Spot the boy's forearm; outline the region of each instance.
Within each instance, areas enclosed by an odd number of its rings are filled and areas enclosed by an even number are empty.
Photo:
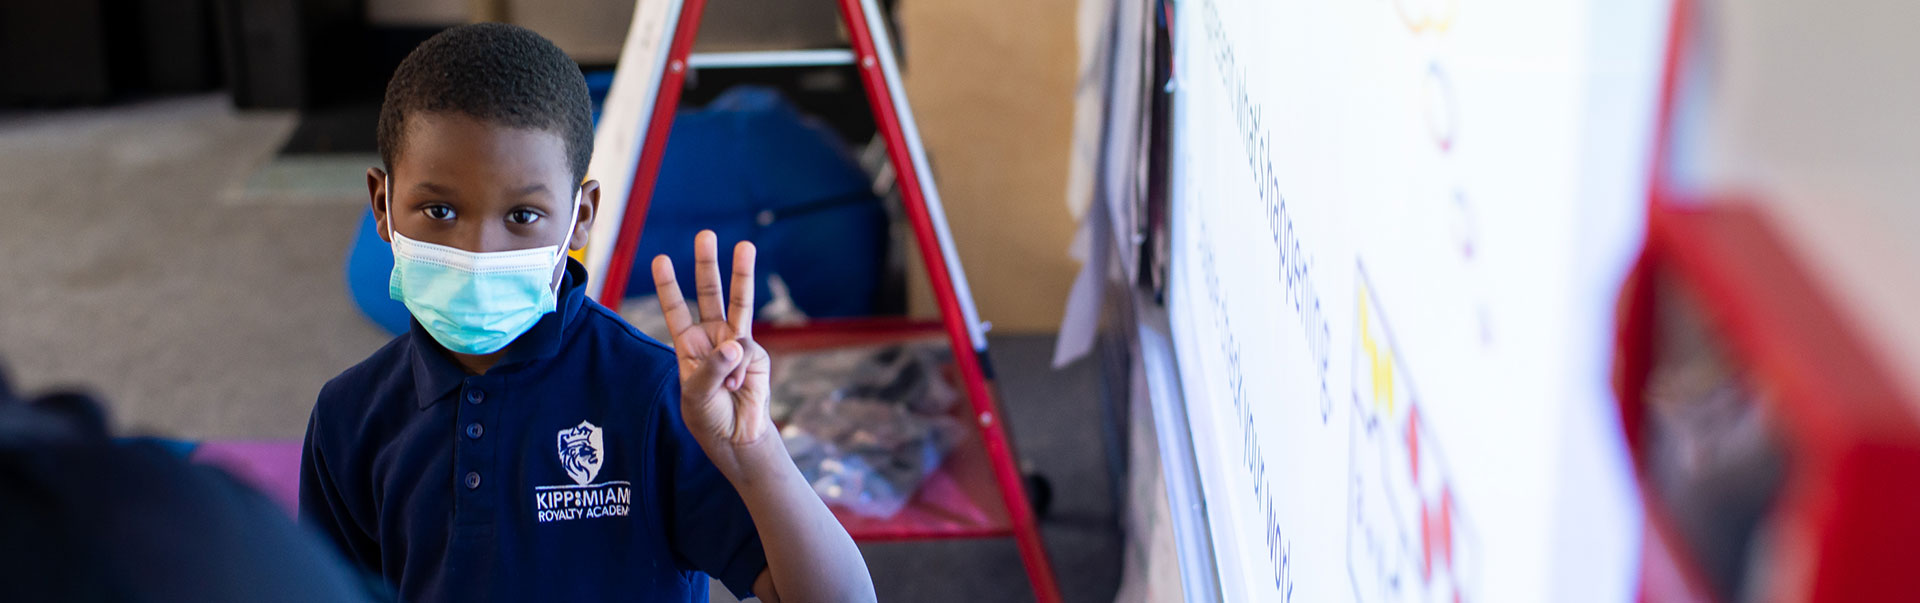
[[[870,576],[860,552],[848,534],[799,473],[776,431],[760,441],[744,447],[726,446],[727,450],[708,452],[741,496],[753,518],[767,555],[770,573],[784,603],[820,601],[872,601],[875,597]]]

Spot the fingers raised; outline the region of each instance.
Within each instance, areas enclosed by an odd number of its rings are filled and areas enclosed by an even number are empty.
[[[754,274],[757,249],[750,241],[742,241],[736,245],[733,255],[732,288],[731,303],[728,313],[728,320],[737,336],[744,338],[750,337],[753,319],[755,284]]]
[[[701,322],[723,321],[725,317],[721,279],[718,266],[717,247],[717,237],[711,230],[702,230],[696,236],[695,244],[696,292]]]
[[[680,288],[670,259],[664,254],[655,258],[652,264],[652,270],[659,300],[665,320],[671,333],[676,338],[693,324],[692,320]]]

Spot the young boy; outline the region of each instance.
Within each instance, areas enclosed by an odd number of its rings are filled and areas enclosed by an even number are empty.
[[[406,601],[707,601],[707,574],[716,577],[738,596],[770,601],[867,602],[875,597],[859,550],[796,470],[767,414],[769,356],[751,337],[754,247],[744,241],[735,249],[731,306],[724,308],[714,234],[703,231],[695,242],[700,323],[693,321],[664,256],[652,266],[675,347],[653,341],[586,296],[585,269],[564,254],[585,245],[600,195],[597,182],[584,180],[592,139],[588,91],[578,67],[546,39],[516,26],[481,24],[450,29],[419,46],[398,68],[387,91],[377,133],[385,169],[367,172],[373,212],[396,257],[389,292],[413,313],[413,328],[324,386],[306,434],[300,492],[301,518],[325,531],[349,559],[390,582]]]

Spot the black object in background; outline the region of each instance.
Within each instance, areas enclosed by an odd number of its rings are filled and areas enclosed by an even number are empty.
[[[0,105],[47,105],[102,102],[112,91],[109,71],[102,0],[23,1],[9,0],[0,3]]]
[[[340,98],[358,98],[371,86],[383,85],[390,70],[373,74],[373,38],[366,23],[363,3],[359,0],[212,0],[223,69],[237,108],[303,108],[329,104]]]
[[[304,105],[307,93],[305,39],[302,31],[299,7],[296,0],[215,0],[215,11],[224,72],[236,106],[244,108],[297,108]]]
[[[315,537],[292,523],[274,503],[213,468],[192,465],[156,443],[117,443],[107,434],[105,415],[94,400],[81,394],[53,394],[28,403],[14,398],[0,380],[0,596],[15,602],[60,601],[350,602],[391,600],[383,586],[354,570]]]
[[[128,16],[137,22],[130,28],[140,42],[138,67],[141,77],[137,85],[147,91],[157,93],[178,93],[210,90],[222,82],[217,58],[211,0],[135,0]]]
[[[100,0],[108,74],[114,97],[154,94],[183,93],[210,90],[220,84],[210,0]]]
[[[440,27],[412,27],[378,26],[359,31],[343,27],[336,29],[333,39],[325,39],[315,45],[330,48],[348,47],[349,50],[331,51],[312,60],[315,65],[324,67],[315,80],[329,82],[323,89],[313,91],[296,127],[280,151],[284,154],[369,153],[377,151],[376,132],[379,112],[386,85],[401,61],[418,45],[444,29]]]
[[[211,90],[222,82],[214,39],[212,0],[91,0],[23,1],[0,2],[0,105],[52,106],[99,103],[126,96],[157,93],[181,93]]]

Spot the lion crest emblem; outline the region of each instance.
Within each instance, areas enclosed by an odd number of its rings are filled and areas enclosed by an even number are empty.
[[[558,435],[558,457],[565,471],[578,485],[587,485],[595,478],[602,465],[603,436],[601,428],[583,420],[578,426],[560,431]]]

